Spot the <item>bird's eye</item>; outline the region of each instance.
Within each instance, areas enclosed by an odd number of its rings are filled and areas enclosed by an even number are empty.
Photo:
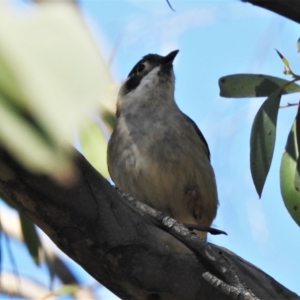
[[[140,64],[137,69],[138,74],[139,73],[142,72],[145,68],[145,64]]]

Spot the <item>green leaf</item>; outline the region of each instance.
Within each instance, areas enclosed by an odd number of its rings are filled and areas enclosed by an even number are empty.
[[[289,133],[285,150],[282,156],[280,170],[280,182],[281,194],[285,205],[289,213],[296,223],[300,226],[300,194],[297,190],[294,184],[294,179],[297,166],[297,162],[299,155],[297,143],[296,122],[294,122],[291,129],[290,133]]]
[[[114,114],[110,111],[108,109],[104,109],[102,112],[101,116],[103,120],[110,129],[112,131],[114,127],[116,122],[116,118],[115,114]]]
[[[70,284],[68,285],[64,285],[55,291],[54,292],[53,294],[57,296],[59,295],[68,294],[72,294],[76,292],[80,287],[78,285]]]
[[[260,198],[266,178],[269,171],[273,155],[274,148],[275,144],[276,132],[276,127],[278,111],[281,97],[281,89],[277,89],[274,93],[272,93],[262,105],[256,115],[252,126],[250,142],[250,163],[252,178],[258,194]]]
[[[296,133],[297,150],[298,149],[300,149],[300,107],[298,104],[297,116],[296,114],[295,124],[296,128],[295,127]],[[294,182],[295,187],[298,192],[300,192],[300,158],[298,155],[296,161],[297,161],[296,166]]]
[[[275,49],[277,53],[283,62],[284,64],[288,69],[289,70],[291,70],[290,67],[288,60],[276,49]]]
[[[70,285],[64,285],[62,286],[58,289],[48,294],[40,299],[41,300],[46,300],[50,298],[53,298],[53,296],[58,296],[66,294],[74,294],[79,288],[80,290],[80,286],[72,284],[68,284]]]
[[[93,120],[87,118],[80,128],[79,133],[79,138],[82,151],[84,155],[87,159],[93,166],[96,169],[105,177],[108,178],[109,176],[107,165],[106,157],[107,147],[107,140],[104,135],[100,128]]]
[[[296,163],[296,167],[294,179],[294,184],[295,188],[299,193],[300,191],[300,167],[299,169],[300,165],[300,157],[298,156]]]
[[[49,143],[38,127],[32,124],[37,122],[30,114],[28,118],[23,114],[18,112],[16,109],[12,109],[8,103],[12,103],[10,100],[3,98],[0,91],[0,140],[5,147],[20,161],[27,167],[35,171],[44,172],[52,174],[54,170],[63,172],[62,169],[70,167],[68,161],[68,154],[67,149],[58,146],[54,143]],[[35,120],[33,123],[28,119]]]
[[[97,48],[74,3],[67,1],[49,1],[34,7],[30,12],[14,10],[7,2],[0,1],[0,143],[24,165],[33,171],[47,173],[58,179],[73,174],[72,163],[72,152],[69,144],[73,142],[74,127],[82,122],[87,111],[100,109],[100,104],[105,101],[114,90],[114,86],[107,67]]]
[[[25,214],[20,211],[19,212],[19,217],[24,241],[29,252],[33,260],[37,265],[41,262],[41,258],[39,254],[40,250],[40,247],[41,243],[35,227],[33,223],[29,220]]]
[[[12,208],[16,209],[17,207],[11,199],[1,190],[0,191],[0,197],[6,204]]]
[[[235,98],[250,97],[259,97],[268,96],[276,90],[289,82],[289,81],[279,78],[271,76],[258,74],[237,74],[221,77],[219,80],[220,96],[225,97]],[[291,93],[300,92],[300,86],[295,83],[289,85],[283,90],[282,94],[286,94]]]
[[[52,290],[53,288],[54,280],[56,273],[55,275],[53,264],[53,260],[49,254],[48,256],[47,250],[46,252],[44,248],[42,248],[43,253],[45,260],[46,266],[49,273],[49,280],[50,278],[49,285],[49,289]]]

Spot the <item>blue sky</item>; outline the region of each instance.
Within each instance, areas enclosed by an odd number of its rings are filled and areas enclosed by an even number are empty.
[[[221,76],[237,73],[259,73],[282,77],[283,66],[274,49],[275,47],[288,58],[295,72],[299,64],[299,56],[296,50],[296,42],[299,37],[299,25],[282,17],[263,9],[238,1],[170,1],[176,12],[171,11],[164,0],[148,1],[135,0],[121,1],[101,1],[81,0],[86,15],[92,19],[91,23],[107,58],[115,52],[112,70],[115,80],[123,81],[134,64],[144,55],[150,53],[166,54],[175,49],[181,50],[175,59],[176,89],[176,100],[182,110],[194,119],[206,137],[210,147],[218,186],[220,206],[214,225],[227,232],[228,236],[209,237],[209,241],[226,247],[262,269],[288,288],[300,294],[299,274],[300,264],[298,257],[300,242],[300,233],[299,228],[289,215],[283,204],[279,187],[279,169],[281,156],[296,110],[291,108],[281,110],[279,116],[277,141],[273,163],[261,200],[257,195],[251,179],[249,163],[249,142],[251,125],[256,112],[264,99],[228,99],[219,97],[218,80]],[[298,102],[298,95],[284,96],[281,103]]]
[[[102,51],[107,60],[113,59],[111,71],[114,78],[118,83],[124,80],[135,63],[143,56],[149,53],[168,54],[171,50],[180,49],[174,64],[176,79],[176,100],[180,108],[196,122],[206,137],[212,154],[212,163],[216,173],[220,205],[217,218],[213,221],[215,226],[227,232],[228,236],[209,237],[209,241],[227,248],[260,268],[292,291],[300,294],[299,272],[300,268],[299,252],[300,244],[300,230],[296,223],[292,220],[284,206],[279,189],[279,171],[280,161],[288,133],[296,113],[296,107],[282,109],[279,113],[277,140],[273,163],[261,199],[257,195],[251,178],[249,162],[249,143],[251,126],[256,112],[264,99],[230,99],[219,97],[218,80],[221,76],[238,73],[256,73],[267,74],[284,78],[282,62],[274,51],[274,47],[288,58],[294,72],[299,74],[299,55],[295,45],[299,37],[299,25],[294,22],[266,10],[239,1],[219,0],[195,1],[169,0],[176,12],[171,11],[165,0],[144,1],[140,0],[79,0],[80,4]],[[282,103],[299,101],[299,94],[282,97]],[[106,293],[103,299],[114,299]]]

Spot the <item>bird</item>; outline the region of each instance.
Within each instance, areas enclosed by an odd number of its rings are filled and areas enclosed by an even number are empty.
[[[165,56],[154,54],[145,55],[133,68],[118,92],[116,111],[116,122],[111,136],[108,143],[107,156],[107,161],[109,173],[117,188],[128,193],[138,200],[158,210],[182,223],[200,225],[208,228],[216,216],[219,203],[215,175],[210,160],[210,151],[207,143],[202,133],[194,121],[180,110],[175,101],[174,93],[175,87],[175,77],[173,69],[173,61],[180,50],[175,50]],[[207,232],[195,230],[196,234],[206,240]]]

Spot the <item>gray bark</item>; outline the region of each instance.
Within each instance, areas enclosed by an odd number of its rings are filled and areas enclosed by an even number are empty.
[[[227,250],[205,242],[171,219],[158,212],[150,213],[129,196],[118,192],[78,153],[74,161],[78,172],[78,181],[73,186],[62,186],[46,176],[34,174],[26,170],[7,153],[0,148],[0,189],[36,224],[48,235],[59,248],[85,269],[88,273],[122,299],[221,299],[281,299],[300,299],[296,294],[290,291],[259,269]]]
[[[248,2],[252,4],[269,10],[281,15],[294,21],[298,23],[300,23],[300,1],[298,0],[240,0],[243,2]]]

